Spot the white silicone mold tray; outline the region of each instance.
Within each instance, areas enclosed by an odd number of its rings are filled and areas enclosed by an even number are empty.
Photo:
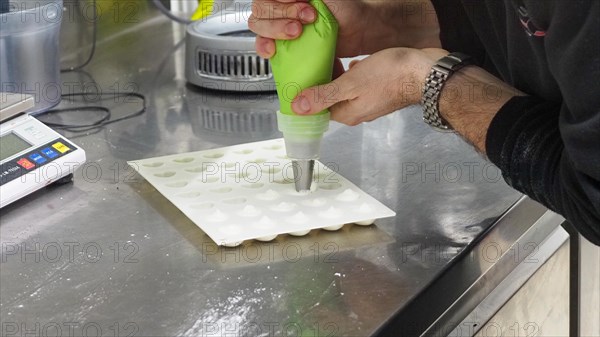
[[[308,193],[295,192],[291,161],[286,157],[283,139],[272,140],[190,153],[173,155],[129,162],[130,165],[219,245],[236,246],[247,240],[271,241],[279,234],[305,235],[312,229],[339,230],[346,222],[369,226],[377,218],[395,216],[394,212],[361,190],[343,177],[319,162],[315,164],[313,190]]]

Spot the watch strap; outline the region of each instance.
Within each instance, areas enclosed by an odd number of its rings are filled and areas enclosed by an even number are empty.
[[[432,67],[428,76],[425,81],[423,89],[421,102],[423,109],[423,119],[427,124],[440,130],[448,131],[452,130],[450,126],[441,116],[439,112],[439,99],[443,88],[446,82],[451,75],[463,67],[471,64],[471,57],[462,53],[451,53],[437,61]]]

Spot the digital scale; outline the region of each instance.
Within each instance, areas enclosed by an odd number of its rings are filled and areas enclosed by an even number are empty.
[[[34,106],[34,98],[29,95],[6,93],[1,93],[0,110],[0,208],[28,195],[50,184],[58,181],[62,182],[71,181],[74,171],[86,161],[85,151],[33,117],[24,113],[28,109]]]

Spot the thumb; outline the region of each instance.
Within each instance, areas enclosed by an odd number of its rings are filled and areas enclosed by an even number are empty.
[[[356,83],[352,80],[353,77],[350,71],[344,73],[339,77],[330,83],[305,89],[292,101],[292,108],[295,113],[300,114],[314,114],[322,111],[337,103],[355,98],[354,95]]]

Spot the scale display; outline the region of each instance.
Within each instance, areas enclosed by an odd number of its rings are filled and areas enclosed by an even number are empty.
[[[29,148],[33,144],[31,144],[20,137],[13,133],[8,133],[8,134],[0,137],[0,162],[16,154]]]

